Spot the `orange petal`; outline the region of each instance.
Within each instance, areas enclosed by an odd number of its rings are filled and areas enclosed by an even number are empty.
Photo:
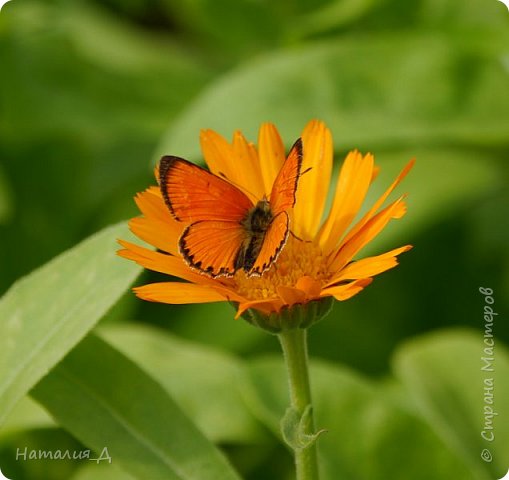
[[[339,301],[343,301],[348,299],[352,297],[364,289],[368,285],[372,282],[372,278],[365,278],[354,281],[348,284],[336,286],[329,287],[322,290],[321,297],[332,296]]]
[[[362,229],[365,224],[372,218],[375,213],[383,204],[390,194],[396,187],[405,177],[411,169],[415,163],[415,159],[412,159],[403,169],[391,185],[378,200],[377,200],[373,206],[351,230],[350,230],[343,241],[346,242],[359,232],[358,231]]]
[[[233,140],[233,149],[234,159],[238,182],[239,186],[243,187],[248,195],[252,197],[253,201],[261,199],[265,194],[265,190],[257,151],[253,144],[247,141],[240,131],[236,131]]]
[[[339,271],[368,243],[379,234],[392,218],[400,218],[404,213],[406,209],[406,205],[403,201],[404,195],[384,209],[368,221],[358,233],[343,244],[337,252],[330,265],[330,271]]]
[[[373,183],[376,179],[378,176],[381,169],[380,168],[378,165],[374,165],[372,174],[371,183]]]
[[[229,300],[222,294],[218,292],[209,286],[178,282],[164,282],[149,284],[132,289],[139,298],[150,301],[172,304],[179,304],[202,303],[225,301]]]
[[[321,286],[320,282],[308,276],[305,276],[298,279],[296,283],[295,287],[285,286],[281,285],[277,287],[278,294],[286,305],[291,305],[307,302],[320,297],[321,290]]]
[[[173,223],[178,223],[171,214],[162,197],[158,187],[153,186],[147,189],[143,192],[138,193],[135,197],[135,201],[138,207],[144,216],[148,218],[153,218],[170,224]]]
[[[202,130],[200,137],[202,151],[210,171],[216,175],[224,177],[239,188],[254,201],[261,199],[264,193],[262,180],[256,150],[253,145],[247,142],[240,132],[235,132],[234,137],[233,145],[230,145],[222,136],[211,130]]]
[[[293,305],[299,303],[304,303],[306,300],[306,293],[298,288],[287,286],[281,285],[277,287],[277,292],[279,296],[286,305]]]
[[[321,287],[321,283],[313,278],[309,276],[304,276],[298,279],[295,286],[299,289],[305,292],[307,301],[308,300],[320,297]]]
[[[376,256],[369,257],[350,263],[344,268],[334,277],[328,282],[327,286],[330,286],[345,280],[353,280],[372,277],[392,268],[398,264],[397,257],[398,255],[411,249],[412,245],[407,245]]]
[[[166,222],[150,217],[137,217],[130,220],[128,224],[132,232],[138,237],[156,248],[175,255],[180,255],[178,249],[178,240],[186,224],[178,222]]]
[[[253,308],[258,310],[266,314],[270,314],[272,312],[276,312],[280,310],[284,304],[280,299],[266,299],[262,300],[245,301],[240,303],[239,304],[235,318],[238,319],[247,309]]]
[[[265,195],[269,198],[274,181],[284,162],[285,158],[285,150],[283,142],[275,126],[270,123],[264,123],[260,126],[258,141],[258,149],[261,173],[262,175]]]
[[[233,154],[233,148],[223,137],[214,131],[209,129],[200,131],[200,142],[203,155],[210,171],[218,176],[221,172],[228,178],[233,178],[235,175],[235,166],[232,162]]]
[[[294,209],[294,221],[292,229],[297,236],[306,239],[314,238],[321,222],[329,187],[333,161],[333,144],[331,132],[324,123],[317,120],[313,120],[306,125],[302,134],[303,148],[303,162],[301,171],[305,173],[300,177],[296,194],[296,201]]]
[[[177,277],[193,282],[210,285],[214,284],[214,280],[210,278],[195,272],[187,265],[181,257],[160,253],[123,240],[119,240],[120,245],[125,248],[116,252],[122,257],[131,260],[148,269]]]
[[[336,247],[344,233],[357,214],[362,205],[372,179],[373,175],[374,160],[371,154],[363,156],[357,151],[352,151],[347,156],[344,162],[338,177],[335,195],[331,209],[328,216],[319,233],[319,242],[325,254],[327,254]]]

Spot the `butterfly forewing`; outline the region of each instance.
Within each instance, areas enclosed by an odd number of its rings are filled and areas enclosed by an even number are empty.
[[[270,197],[270,202],[272,211],[275,216],[293,207],[295,203],[295,197],[297,185],[301,173],[302,157],[302,140],[299,138],[292,147],[283,165],[274,182]]]
[[[181,158],[172,156],[166,156],[161,159],[159,166],[159,177],[161,193],[168,207],[177,220],[189,223],[200,221],[224,221],[239,222],[245,217],[246,213],[253,205],[250,199],[236,187],[219,177],[214,175],[206,170]]]

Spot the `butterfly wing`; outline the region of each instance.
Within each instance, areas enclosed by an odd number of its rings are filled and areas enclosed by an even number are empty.
[[[181,158],[172,156],[163,156],[159,164],[159,178],[161,193],[166,204],[176,219],[188,223],[192,223],[200,221],[225,221],[238,222],[242,220],[253,205],[250,199],[239,189],[225,180],[196,165]]]
[[[249,236],[243,227],[239,223],[220,221],[199,221],[188,226],[184,231],[179,241],[179,249],[186,262],[192,267],[212,277],[225,276],[232,276],[238,268],[236,266],[236,259],[239,252],[249,240]]]
[[[159,180],[162,196],[169,209],[176,219],[191,224],[186,227],[179,240],[179,249],[185,261],[192,267],[212,277],[233,275],[235,271],[235,260],[243,244],[249,240],[248,234],[241,223],[253,206],[251,200],[240,190],[226,181],[202,168],[178,157],[166,156],[161,159],[159,166]]]
[[[262,245],[251,270],[249,271],[248,275],[260,275],[271,266],[278,256],[285,244],[287,240],[289,232],[289,218],[287,213],[284,210],[273,218],[265,234]]]
[[[289,154],[275,180],[272,189],[270,197],[270,203],[274,216],[278,216],[280,213],[292,208],[295,203],[295,196],[298,180],[301,174],[302,158],[302,140],[299,138],[292,147]]]

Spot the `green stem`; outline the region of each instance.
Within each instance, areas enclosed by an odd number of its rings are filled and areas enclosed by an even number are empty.
[[[299,417],[303,417],[306,407],[312,406],[308,364],[307,341],[307,330],[300,328],[293,328],[291,329],[283,329],[278,335],[284,355],[288,375],[291,407],[297,412]],[[310,445],[304,448],[294,448],[296,471],[296,476],[297,480],[319,480],[316,445],[313,441]],[[314,434],[315,429],[312,409],[308,407],[306,426],[306,434]]]

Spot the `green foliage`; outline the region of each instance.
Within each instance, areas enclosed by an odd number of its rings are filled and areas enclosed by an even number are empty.
[[[496,343],[491,348],[490,336],[487,343],[482,342],[478,335],[468,332],[447,332],[439,335],[433,334],[410,342],[399,350],[394,360],[394,367],[397,375],[410,393],[423,416],[434,426],[443,438],[481,478],[501,478],[507,471],[507,446],[509,442],[509,405],[506,400],[509,394],[509,354],[504,346]],[[484,426],[492,423],[484,415],[492,411],[496,414],[493,418],[494,438],[488,444],[480,435],[484,429],[489,435],[492,430]],[[487,445],[493,457],[493,463],[482,462],[480,453]],[[487,361],[480,360],[483,356]]]
[[[324,479],[352,478],[365,479],[446,479],[459,477],[470,480],[485,480],[503,476],[509,426],[509,415],[504,401],[509,385],[508,354],[502,345],[497,349],[497,366],[495,378],[498,416],[496,422],[497,440],[490,446],[494,459],[492,466],[481,461],[482,425],[480,418],[483,412],[483,385],[479,364],[479,351],[484,344],[477,334],[451,331],[438,333],[430,337],[416,340],[404,345],[395,355],[395,370],[403,385],[397,396],[390,393],[394,386],[377,385],[343,368],[324,363],[315,363],[311,371],[314,405],[317,426],[327,430],[318,440]],[[287,401],[284,367],[280,358],[268,357],[252,362],[250,370],[251,381],[246,389],[246,397],[254,412],[275,434],[279,436],[279,420],[285,412]],[[421,461],[424,450],[426,462]]]
[[[506,51],[509,37],[506,29],[491,37],[489,45],[473,43],[457,33],[407,32],[378,35],[375,42],[372,37],[346,37],[275,52],[239,68],[211,85],[200,96],[173,124],[155,153],[158,159],[163,152],[179,150],[187,157],[199,158],[196,133],[204,125],[229,136],[241,123],[251,138],[255,136],[261,118],[270,119],[280,126],[285,139],[294,139],[309,119],[315,117],[323,119],[337,136],[335,147],[351,149],[353,145],[376,151],[382,148],[399,148],[409,145],[427,145],[464,142],[467,146],[506,143],[509,120],[509,95],[503,94],[507,76],[506,68],[496,60]],[[470,85],[465,84],[465,73],[475,71],[476,82],[469,78]]]
[[[62,424],[73,434],[100,455],[105,447],[112,459],[132,475],[139,479],[195,480],[219,479],[234,480],[239,478],[218,451],[205,438],[159,385],[138,367],[97,337],[89,336],[77,347],[45,378],[32,390],[32,395]]]
[[[183,410],[212,441],[227,443],[257,443],[264,439],[264,435],[252,416],[246,409],[242,402],[240,391],[237,387],[238,381],[242,377],[243,367],[237,358],[222,352],[196,346],[162,331],[137,325],[116,325],[100,330],[100,335],[120,351],[134,361],[149,373],[172,395]]]
[[[122,261],[115,255],[115,240],[129,234],[125,224],[108,228],[15,283],[0,301],[0,337],[2,341],[0,371],[0,422],[4,420],[9,411],[48,370],[58,363],[95,324],[115,302],[139,273],[139,268]]]
[[[201,161],[198,138],[200,128],[214,128],[229,139],[238,128],[255,142],[260,122],[275,122],[289,147],[311,117],[323,119],[333,131],[338,173],[341,159],[350,148],[373,152],[382,169],[366,202],[371,203],[412,156],[418,162],[397,193],[408,192],[408,215],[392,224],[362,253],[371,254],[411,242],[416,248],[401,257],[401,265],[348,302],[336,303],[331,314],[309,331],[316,426],[328,430],[317,439],[323,479],[448,479],[485,480],[501,477],[509,465],[508,359],[509,323],[495,322],[495,441],[482,440],[484,377],[481,367],[483,318],[480,286],[492,287],[500,320],[509,309],[509,256],[508,191],[509,117],[509,17],[506,7],[495,0],[383,0],[300,0],[293,2],[213,0],[11,0],[0,13],[0,288],[0,305],[0,469],[17,480],[189,478],[275,480],[292,478],[292,460],[278,428],[288,404],[287,385],[276,341],[241,320],[234,321],[231,307],[224,304],[181,306],[156,305],[136,300],[128,289],[140,269],[115,256],[116,238],[129,238],[125,224],[103,228],[138,214],[131,197],[155,182],[151,168],[163,152]],[[17,447],[100,451],[107,443],[113,464],[78,461],[15,461]],[[139,284],[162,280],[159,275],[145,273]],[[490,448],[493,462],[481,461],[482,448]],[[473,330],[442,330],[461,325]]]
[[[5,223],[8,221],[12,211],[12,201],[11,196],[4,173],[0,165],[0,224]]]
[[[71,480],[133,480],[133,477],[113,464],[105,465],[86,465],[78,470]]]

